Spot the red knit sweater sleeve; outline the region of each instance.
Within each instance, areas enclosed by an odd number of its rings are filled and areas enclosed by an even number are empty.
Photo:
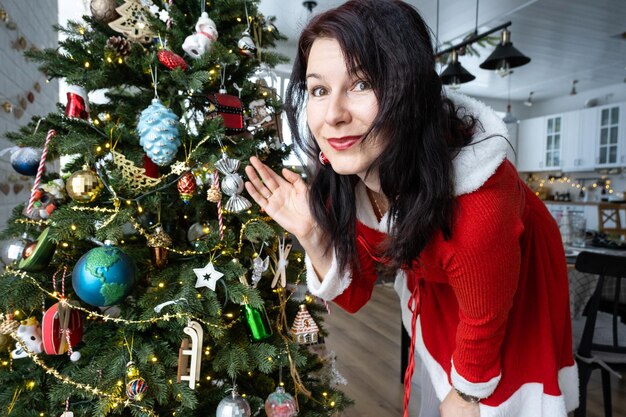
[[[463,383],[476,384],[476,391],[490,395],[497,384],[500,374],[500,350],[505,333],[508,316],[518,284],[521,258],[520,237],[523,231],[522,214],[524,204],[522,186],[514,170],[501,169],[478,190],[458,198],[458,212],[453,229],[453,238],[445,244],[446,264],[449,280],[458,301],[460,322],[456,334],[456,347],[451,359],[457,375],[452,374],[452,379],[460,377]]]
[[[333,301],[345,310],[351,313],[355,313],[368,302],[371,297],[377,277],[376,262],[376,249],[385,236],[385,235],[370,228],[357,221],[356,228],[356,246],[358,258],[358,265],[353,265],[351,269],[351,284],[345,289],[343,293],[336,297]]]

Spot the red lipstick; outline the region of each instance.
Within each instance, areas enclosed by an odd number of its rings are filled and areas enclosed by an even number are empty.
[[[358,142],[359,142],[362,136],[343,136],[345,137],[333,138],[328,138],[327,141],[332,148],[338,151],[340,151],[348,149]]]

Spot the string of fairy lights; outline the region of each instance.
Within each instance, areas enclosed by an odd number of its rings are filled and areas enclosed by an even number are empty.
[[[598,178],[574,178],[566,176],[557,177],[551,176],[545,178],[541,178],[534,174],[528,177],[527,183],[530,185],[535,184],[539,187],[535,189],[537,195],[542,194],[542,189],[548,185],[561,184],[566,184],[572,189],[584,192],[595,191],[599,191],[605,194],[613,194],[614,192],[611,179],[605,176]],[[594,181],[588,186],[584,183],[589,181]]]
[[[87,314],[87,319],[99,318],[104,321],[109,321],[126,325],[147,324],[156,324],[160,322],[180,319],[195,320],[209,327],[228,329],[238,321],[234,319],[231,323],[218,325],[214,323],[210,323],[188,313],[165,314],[161,316],[140,320],[129,320],[98,313],[68,302],[64,297],[55,291],[51,292],[43,288],[35,278],[24,272],[9,267],[0,277],[15,276],[29,280],[43,293],[63,303],[70,308],[79,310]],[[37,365],[50,375],[61,382],[72,386],[95,396],[107,398],[111,401],[114,408],[121,406],[126,407],[134,407],[152,417],[158,417],[153,411],[119,395],[106,392],[94,386],[76,381],[64,375],[45,364],[41,357],[30,350],[21,341],[16,332],[12,331],[10,335],[26,354]],[[287,328],[285,309],[287,302],[294,292],[288,295],[279,286],[275,291],[279,296],[280,317],[277,329],[285,344],[285,352],[289,361],[290,372],[296,392],[305,396],[316,403],[326,406],[331,409],[335,407],[336,403],[326,392],[322,393],[322,401],[316,399],[304,385],[299,374],[289,348],[289,337],[284,334],[284,329]],[[29,389],[34,388],[34,381],[30,381]],[[205,350],[205,355],[210,354],[208,346]],[[267,357],[268,362],[273,362],[273,357]],[[19,316],[20,311],[14,311],[15,316]],[[211,376],[206,376],[207,381],[211,381]],[[307,296],[306,301],[311,302],[311,298]],[[5,366],[9,363],[5,361],[1,364]],[[119,380],[117,386],[124,385]],[[156,362],[157,358],[153,356],[152,361]],[[170,385],[173,380],[169,380]]]
[[[86,314],[87,319],[99,319],[105,322],[111,322],[124,325],[153,325],[174,320],[195,320],[209,327],[223,330],[227,330],[236,324],[238,319],[225,323],[218,324],[209,322],[186,312],[168,313],[162,315],[140,320],[130,320],[96,312],[68,302],[63,296],[56,291],[51,292],[40,285],[36,278],[23,271],[8,267],[0,277],[11,276],[29,280],[40,292],[63,303],[70,308],[78,310]],[[114,393],[109,393],[91,385],[76,381],[50,367],[37,355],[25,348],[24,351],[33,362],[62,383],[70,385],[95,396],[106,398],[111,401],[114,408],[121,406],[126,407],[134,407],[151,417],[157,417],[153,411]],[[322,398],[318,399],[305,387],[302,381],[290,352],[288,343],[289,339],[283,332],[287,327],[285,311],[286,303],[293,293],[287,295],[281,286],[275,289],[279,296],[280,302],[276,308],[280,309],[281,320],[278,326],[278,331],[285,344],[285,352],[289,360],[290,373],[296,392],[301,394],[313,401],[330,409],[334,408],[336,404],[332,397],[326,392],[321,393]],[[246,230],[251,224],[268,221],[268,217],[256,217],[248,220],[241,226],[236,253],[241,253],[244,243]],[[213,254],[221,249],[220,244],[211,252],[203,252],[188,250],[181,250],[171,247],[167,250],[184,255],[200,255]],[[85,207],[81,206],[73,209],[83,211],[95,211],[115,215],[118,210],[99,207]],[[48,225],[48,221],[19,218],[15,222],[40,226]],[[131,218],[131,224],[141,236],[147,238],[150,234],[135,219]],[[16,333],[12,332],[10,336],[22,345]],[[305,302],[309,303],[314,300],[308,295]],[[300,281],[302,273],[297,277],[296,284]],[[15,310],[14,315],[19,316],[20,312]],[[9,361],[4,361],[2,365],[7,366]],[[267,357],[268,361],[273,361],[273,357]],[[298,257],[297,261],[302,263],[302,259]],[[151,361],[156,361],[157,357],[153,357]],[[209,350],[205,350],[205,354],[209,354]],[[211,380],[210,374],[206,379]]]

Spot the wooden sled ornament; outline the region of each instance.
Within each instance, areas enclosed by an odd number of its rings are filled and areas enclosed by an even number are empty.
[[[201,357],[203,337],[203,331],[201,326],[198,322],[190,321],[183,331],[191,337],[189,338],[183,338],[179,352],[177,382],[188,381],[190,389],[195,389],[196,381],[199,381],[200,377]]]

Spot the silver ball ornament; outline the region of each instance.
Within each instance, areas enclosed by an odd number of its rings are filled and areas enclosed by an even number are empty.
[[[118,6],[116,0],[91,0],[90,7],[91,13],[94,19],[102,23],[108,23],[120,17],[116,10]]]
[[[251,417],[251,412],[250,406],[248,403],[243,397],[239,396],[235,390],[233,390],[232,395],[223,399],[218,405],[216,413],[216,417]]]
[[[22,238],[17,237],[8,239],[3,243],[1,248],[0,257],[2,261],[5,265],[9,265],[16,261],[22,259],[22,254],[25,248],[29,242],[25,236],[21,237]]]
[[[197,223],[192,224],[188,230],[187,234],[187,238],[190,243],[200,240],[204,237],[210,232],[210,228],[207,224],[203,224],[199,222],[195,222]]]
[[[243,191],[244,187],[244,183],[243,179],[239,174],[235,173],[231,173],[226,175],[222,180],[221,185],[222,190],[226,195],[231,196],[236,195],[234,194],[239,194]]]

